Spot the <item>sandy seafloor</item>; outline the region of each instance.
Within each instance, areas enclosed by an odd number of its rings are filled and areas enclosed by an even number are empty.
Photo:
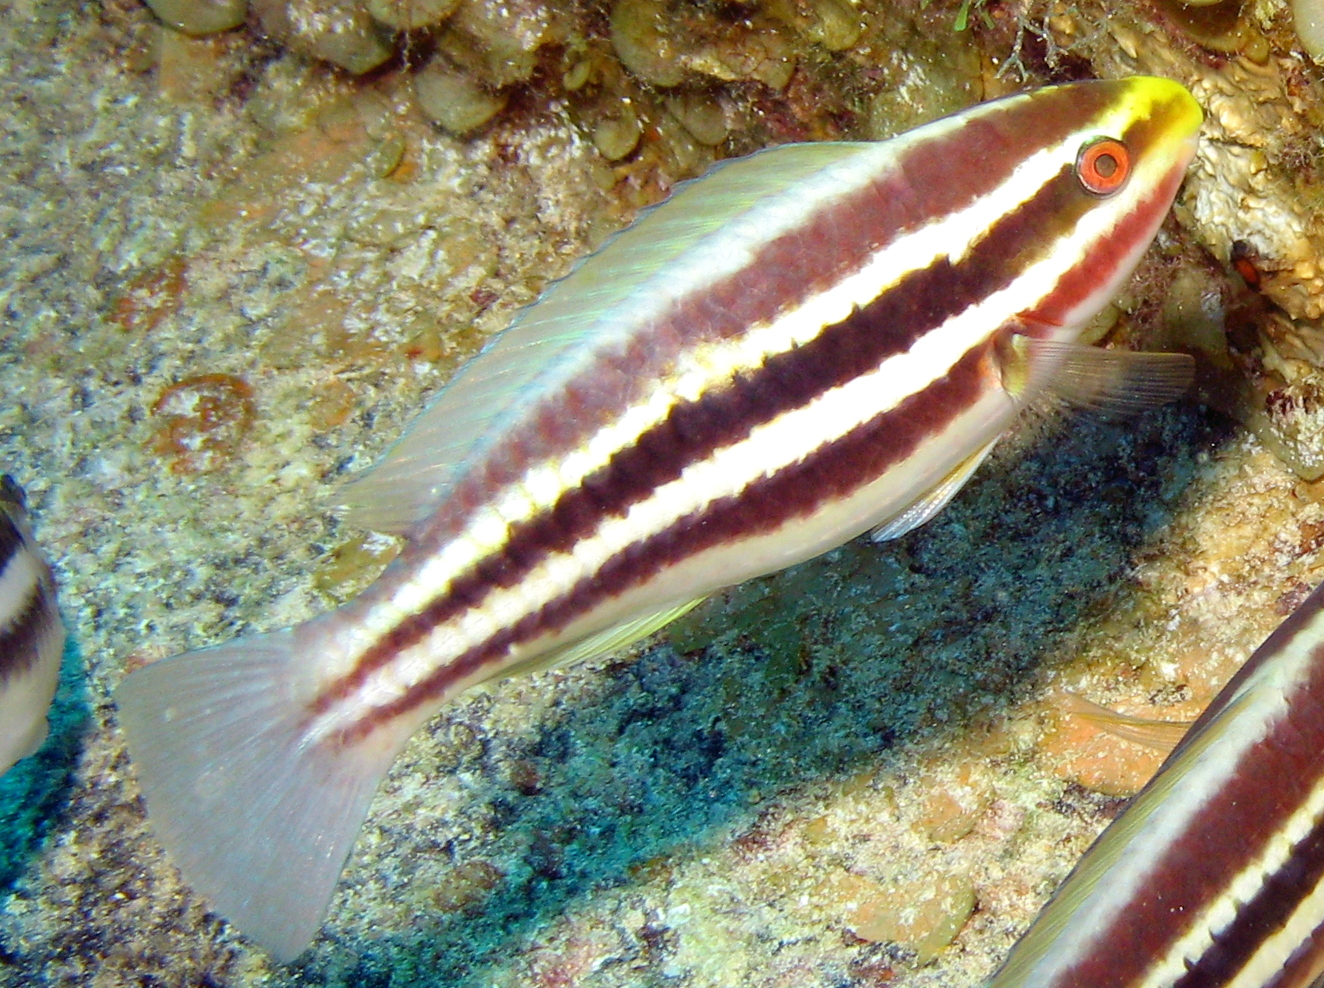
[[[225,41],[176,77],[142,51],[141,18],[126,7],[18,0],[0,5],[0,465],[26,487],[40,537],[56,568],[71,643],[48,746],[0,781],[0,986],[186,986],[966,986],[980,983],[1158,756],[1062,719],[1061,689],[1146,716],[1188,719],[1320,577],[1324,486],[1300,482],[1233,422],[1190,401],[1120,423],[1089,416],[1032,416],[937,521],[892,545],[857,544],[718,598],[631,655],[503,683],[452,706],[416,737],[381,789],[316,943],[295,965],[278,967],[189,892],[149,832],[109,695],[128,669],[181,650],[301,620],[354,593],[382,546],[331,517],[324,500],[339,480],[368,465],[466,353],[630,212],[604,190],[596,152],[555,112],[524,120],[515,149],[493,136],[462,142],[419,124],[385,82],[346,103],[344,80],[270,49],[259,80],[232,75]],[[210,433],[188,422],[211,410]]]

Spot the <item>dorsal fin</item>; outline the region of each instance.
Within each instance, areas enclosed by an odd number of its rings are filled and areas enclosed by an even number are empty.
[[[702,178],[679,185],[663,209],[653,207],[551,286],[469,362],[368,473],[344,486],[333,499],[352,523],[382,531],[404,534],[443,501],[460,469],[522,415],[550,385],[563,379],[596,349],[626,335],[636,321],[619,319],[621,310],[644,310],[667,300],[665,293],[646,291],[659,276],[683,285],[699,279],[707,267],[730,267],[732,240],[728,236],[722,258],[694,248],[705,239],[746,219],[751,230],[777,224],[778,212],[803,210],[800,197],[786,198],[787,190],[818,173],[867,150],[877,153],[880,145],[863,143],[790,144],[713,166]],[[690,271],[678,269],[679,258],[688,251]]]

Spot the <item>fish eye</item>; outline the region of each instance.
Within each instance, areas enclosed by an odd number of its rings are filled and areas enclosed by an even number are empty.
[[[1121,141],[1111,138],[1099,138],[1084,145],[1079,152],[1075,167],[1075,174],[1084,189],[1092,195],[1104,197],[1114,194],[1123,187],[1131,171],[1131,159],[1129,150]]]

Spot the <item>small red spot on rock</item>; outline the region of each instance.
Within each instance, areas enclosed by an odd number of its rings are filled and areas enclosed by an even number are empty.
[[[166,388],[151,409],[159,419],[152,444],[156,451],[173,459],[172,468],[178,473],[199,473],[217,470],[227,466],[251,430],[257,415],[251,387],[240,378],[225,374],[211,374],[186,379]]]
[[[144,334],[153,330],[166,318],[178,310],[186,285],[185,271],[186,265],[183,258],[173,256],[158,268],[145,272],[134,279],[112,304],[110,318],[126,332]]]
[[[529,760],[517,760],[510,766],[510,780],[512,787],[521,794],[527,796],[532,796],[541,792],[543,788],[542,776],[537,765]]]
[[[481,309],[485,309],[489,307],[498,300],[498,294],[492,289],[480,286],[473,289],[470,294],[469,298],[472,303]]]
[[[1299,580],[1293,580],[1286,591],[1277,598],[1274,605],[1274,612],[1281,616],[1285,616],[1293,612],[1309,595],[1312,587]],[[1314,525],[1303,526],[1303,534],[1305,538],[1306,551],[1311,551],[1318,544],[1319,534],[1319,525]],[[1314,530],[1307,535],[1306,528]]]

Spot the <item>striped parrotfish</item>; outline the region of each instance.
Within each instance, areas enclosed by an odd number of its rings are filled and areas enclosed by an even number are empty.
[[[0,476],[0,776],[18,760],[34,753],[47,737],[47,713],[56,690],[65,634],[57,606],[53,576],[35,543],[27,519],[23,493],[8,475]]]
[[[1192,726],[1148,784],[1091,847],[1014,949],[987,988],[1309,988],[1324,983],[1324,589],[1321,585],[1258,648]]]
[[[1072,343],[1147,249],[1182,180],[1203,114],[1189,93],[1171,80],[1136,78],[1049,88],[972,108],[885,142],[786,145],[720,164],[643,215],[548,290],[463,369],[370,474],[342,493],[351,521],[405,536],[405,549],[373,586],[343,608],[298,626],[157,662],[126,677],[115,697],[154,829],[196,889],[280,959],[295,957],[314,935],[375,788],[410,735],[452,697],[482,681],[604,653],[656,629],[714,590],[812,557],[872,528],[889,538],[925,521],[948,500],[1031,397],[1056,380],[1087,402],[1143,384],[1168,392],[1187,364],[1158,354],[1121,357]]]

